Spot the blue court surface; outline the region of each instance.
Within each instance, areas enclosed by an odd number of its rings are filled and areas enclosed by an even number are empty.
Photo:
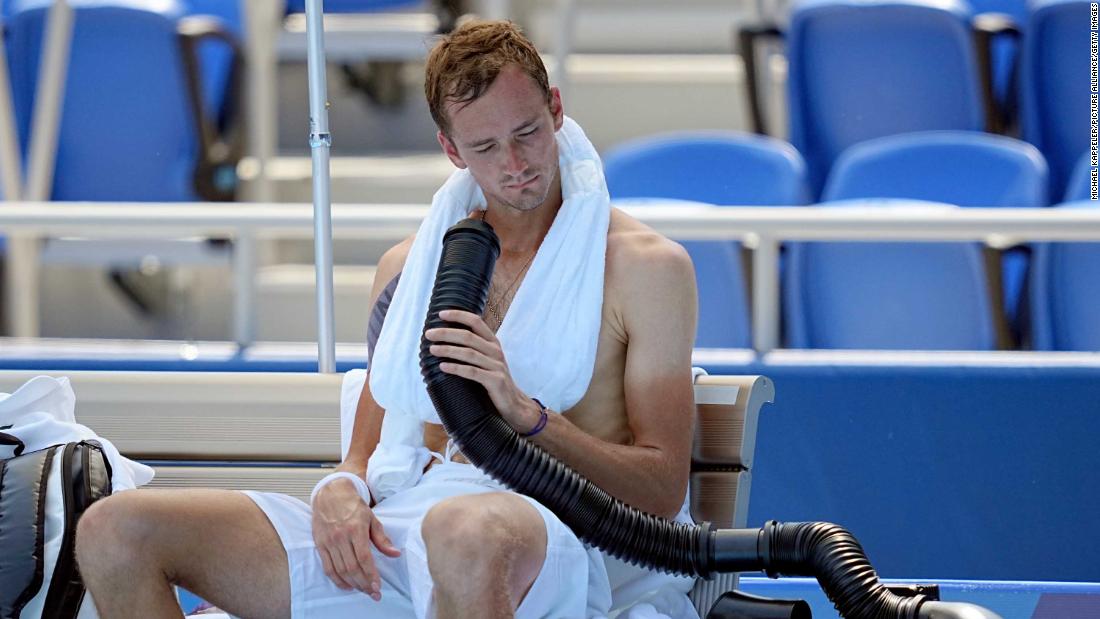
[[[964,602],[980,605],[999,614],[1004,619],[1092,619],[1100,617],[1100,583],[1023,582],[948,580],[885,580],[885,584],[939,584],[941,601]],[[809,603],[815,619],[831,619],[839,616],[814,579],[796,578],[774,580],[762,577],[742,577],[740,590],[750,594],[779,599],[802,599]]]
[[[939,584],[941,600],[976,604],[998,613],[1005,619],[1091,619],[1100,617],[1100,583],[1023,582],[944,580],[885,580],[885,584]],[[778,599],[803,599],[810,605],[815,619],[830,619],[840,617],[814,579],[806,578],[771,579],[757,576],[742,577],[740,589],[749,594]],[[181,606],[187,611],[195,609],[202,600],[180,589]]]

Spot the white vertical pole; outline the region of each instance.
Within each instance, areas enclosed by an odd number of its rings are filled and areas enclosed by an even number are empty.
[[[274,201],[273,181],[270,177],[270,164],[276,153],[278,132],[277,109],[277,60],[275,50],[275,41],[280,25],[282,3],[271,0],[240,0],[242,13],[245,17],[246,29],[245,53],[247,62],[245,104],[248,115],[247,129],[248,151],[257,166],[255,178],[250,184],[249,200],[267,203]]]
[[[255,306],[256,242],[254,232],[249,229],[241,229],[234,238],[233,245],[234,311],[233,331],[236,343],[242,347],[250,346],[255,340]]]
[[[50,10],[44,36],[30,141],[27,185],[21,197],[29,201],[45,201],[49,199],[54,175],[59,129],[73,28],[73,11],[66,0],[55,0]],[[38,241],[33,235],[12,237],[9,242],[8,266],[5,284],[5,293],[10,302],[10,334],[19,337],[36,337],[39,333],[39,250]]]
[[[779,241],[773,237],[761,235],[759,239],[753,255],[753,310],[752,314],[753,346],[758,353],[767,353],[779,346],[779,270],[778,266],[779,256]]]
[[[7,303],[8,317],[7,334],[17,337],[38,337],[40,328],[38,318],[39,296],[39,240],[33,232],[16,232],[8,235],[6,263],[4,282],[4,297]]]
[[[50,10],[44,38],[43,54],[37,88],[29,154],[27,191],[23,194],[27,201],[45,201],[49,199],[54,175],[58,138],[73,28],[73,11],[66,0],[56,0]]]
[[[36,329],[34,324],[26,324],[26,316],[37,316],[32,299],[29,308],[22,288],[28,277],[28,264],[30,269],[30,279],[36,279],[34,267],[36,257],[33,253],[34,239],[17,234],[9,236],[3,295],[8,307],[7,333],[14,335],[23,335]],[[21,157],[14,118],[5,45],[0,44],[0,181],[3,200],[17,201],[21,199],[22,187]],[[29,257],[27,250],[28,244],[31,249]]]
[[[22,186],[21,157],[14,117],[10,81],[6,51],[6,46],[0,44],[0,180],[2,184],[0,188],[2,199],[12,201],[21,200]]]
[[[554,46],[555,60],[555,69],[554,80],[560,91],[565,105],[569,105],[567,95],[571,87],[568,64],[572,50],[574,33],[576,26],[576,18],[577,12],[575,0],[558,0],[557,6],[558,10],[558,24]]]
[[[331,142],[328,121],[323,26],[323,9],[322,0],[307,0],[305,5],[307,21],[309,97],[310,105],[310,125],[309,142],[312,154],[313,175],[314,232],[319,359],[319,373],[333,373],[335,369],[335,352],[332,257],[332,235],[329,162]]]

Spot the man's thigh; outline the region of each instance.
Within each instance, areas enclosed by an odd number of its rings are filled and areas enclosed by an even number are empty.
[[[358,590],[342,590],[326,575],[312,536],[312,514],[308,505],[290,496],[275,493],[247,492],[248,496],[257,503],[273,524],[288,557],[291,608],[294,619],[356,619],[413,617],[413,611],[408,594],[408,580],[404,565],[404,556],[393,558],[383,555],[375,548],[371,554],[381,577],[381,601],[377,602]],[[410,518],[390,520],[387,533],[398,548],[403,548],[404,537],[395,530],[402,525],[407,529]]]
[[[290,592],[287,557],[277,533],[259,507],[244,494],[233,491],[208,489],[156,490],[130,490],[110,499],[119,502],[119,513],[139,516],[142,521],[155,524],[155,533],[144,537],[148,552],[153,554],[166,571],[169,579],[234,615],[244,618],[273,618],[290,617]]]

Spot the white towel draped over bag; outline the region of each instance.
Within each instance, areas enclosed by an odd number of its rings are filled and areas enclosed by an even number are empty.
[[[76,396],[67,377],[56,378],[44,375],[31,378],[12,394],[0,393],[0,427],[9,426],[3,431],[22,440],[25,445],[24,453],[29,453],[58,444],[88,440],[96,440],[102,445],[104,454],[112,466],[112,484],[113,492],[132,489],[148,483],[154,476],[153,468],[123,457],[110,441],[98,435],[88,427],[76,422],[75,413]]]

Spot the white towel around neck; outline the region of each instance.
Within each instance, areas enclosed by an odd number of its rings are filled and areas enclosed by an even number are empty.
[[[606,243],[610,214],[610,202],[599,156],[577,123],[566,116],[562,129],[556,132],[563,202],[497,332],[515,384],[556,412],[571,408],[586,393],[593,371],[602,309]],[[430,456],[423,443],[422,422],[440,423],[420,375],[419,344],[442,247],[443,234],[454,224],[485,206],[483,193],[468,170],[456,170],[435,195],[428,216],[421,224],[406,261],[375,349],[370,374],[370,386],[373,397],[385,411],[380,441],[368,464],[368,484],[378,500],[416,484]]]

